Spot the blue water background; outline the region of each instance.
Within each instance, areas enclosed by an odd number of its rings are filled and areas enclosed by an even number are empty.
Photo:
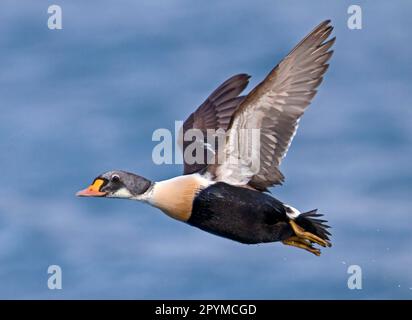
[[[0,7],[0,166],[0,298],[27,298],[50,299],[73,298],[173,298],[352,299],[393,298],[410,299],[412,295],[412,196],[411,144],[412,140],[412,44],[410,40],[412,3],[404,1],[357,1],[363,8],[363,30],[349,30],[346,24],[349,1],[196,1],[56,1],[63,8],[63,30],[48,30],[47,24],[49,0],[28,1],[2,0]],[[173,128],[175,120],[183,120],[222,81],[233,74],[246,72],[252,75],[251,88],[307,33],[321,21],[328,18],[332,19],[337,40],[331,66],[316,98],[301,122],[299,131],[281,168],[287,178],[284,186],[272,190],[274,196],[304,211],[316,208],[326,214],[333,228],[333,247],[324,251],[320,258],[278,243],[253,246],[243,245],[205,233],[168,218],[159,211],[141,203],[106,199],[78,199],[73,194],[88,184],[97,174],[116,168],[136,172],[153,180],[161,180],[181,174],[182,165],[153,165],[151,154],[155,143],[151,139],[154,129]],[[59,264],[63,271],[63,290],[47,289],[47,266]],[[363,273],[363,290],[348,290],[348,265],[360,265]]]

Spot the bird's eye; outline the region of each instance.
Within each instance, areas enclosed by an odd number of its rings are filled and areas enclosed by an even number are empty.
[[[120,179],[119,175],[115,174],[111,176],[111,181],[114,182],[119,182],[120,180]]]

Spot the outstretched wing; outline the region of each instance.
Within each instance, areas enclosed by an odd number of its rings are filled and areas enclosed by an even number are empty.
[[[336,39],[327,40],[333,29],[329,20],[320,24],[309,34],[274,68],[264,80],[249,93],[232,117],[229,134],[226,141],[224,152],[225,158],[222,164],[213,168],[216,179],[237,185],[249,185],[259,190],[265,190],[270,186],[283,183],[284,177],[278,168],[287,151],[296,132],[300,118],[314,97],[328,67],[327,63],[333,52],[329,50]],[[258,139],[254,139],[250,131],[245,129],[258,129]]]
[[[211,156],[208,152],[206,142],[207,134],[206,129],[220,129],[227,130],[232,116],[235,111],[244,98],[244,96],[237,96],[244,90],[248,83],[250,76],[246,74],[238,74],[230,78],[223,83],[205,100],[201,106],[187,118],[183,125],[183,131],[179,141],[183,141],[183,155],[186,149],[191,143],[197,143],[201,144],[204,151],[203,159],[202,163],[189,164],[184,157],[184,174],[189,174],[200,170],[207,166],[207,159]],[[183,139],[184,135],[190,129],[195,129],[200,130],[204,138],[195,140],[196,138],[186,141]],[[217,150],[208,150],[213,154]]]

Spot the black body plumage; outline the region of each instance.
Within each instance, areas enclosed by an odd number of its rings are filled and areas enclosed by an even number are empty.
[[[280,241],[288,238],[294,234],[288,222],[289,220],[286,214],[286,210],[282,203],[278,200],[265,193],[245,188],[233,186],[222,182],[218,182],[200,191],[194,199],[192,213],[188,223],[210,233],[234,240],[242,243],[251,244]]]

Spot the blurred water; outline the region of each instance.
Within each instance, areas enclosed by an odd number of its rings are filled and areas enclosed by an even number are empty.
[[[393,4],[387,1],[359,2],[363,9],[363,31],[350,31],[346,26],[348,1],[332,3],[321,1],[213,1],[195,4],[191,1],[89,1],[60,1],[63,11],[63,30],[51,31],[46,26],[48,1],[2,1],[0,7],[0,98],[1,104],[0,135],[2,178],[0,197],[0,298],[255,298],[274,299],[345,298],[412,298],[411,211],[411,81],[410,3]],[[174,120],[182,120],[223,80],[235,73],[246,72],[252,75],[252,88],[313,27],[327,17],[333,20],[337,41],[330,69],[312,106],[306,114],[282,169],[288,179],[283,187],[272,189],[276,197],[302,210],[318,208],[327,215],[333,228],[333,247],[318,258],[299,250],[277,244],[247,246],[216,237],[167,218],[157,210],[136,202],[75,198],[73,194],[101,172],[116,168],[134,171],[153,180],[159,180],[181,174],[181,165],[155,166],[151,159],[152,148],[151,133],[158,128],[173,128]],[[63,268],[63,291],[47,289],[47,266],[57,264]],[[352,264],[361,265],[363,272],[363,290],[347,289],[347,267]]]

